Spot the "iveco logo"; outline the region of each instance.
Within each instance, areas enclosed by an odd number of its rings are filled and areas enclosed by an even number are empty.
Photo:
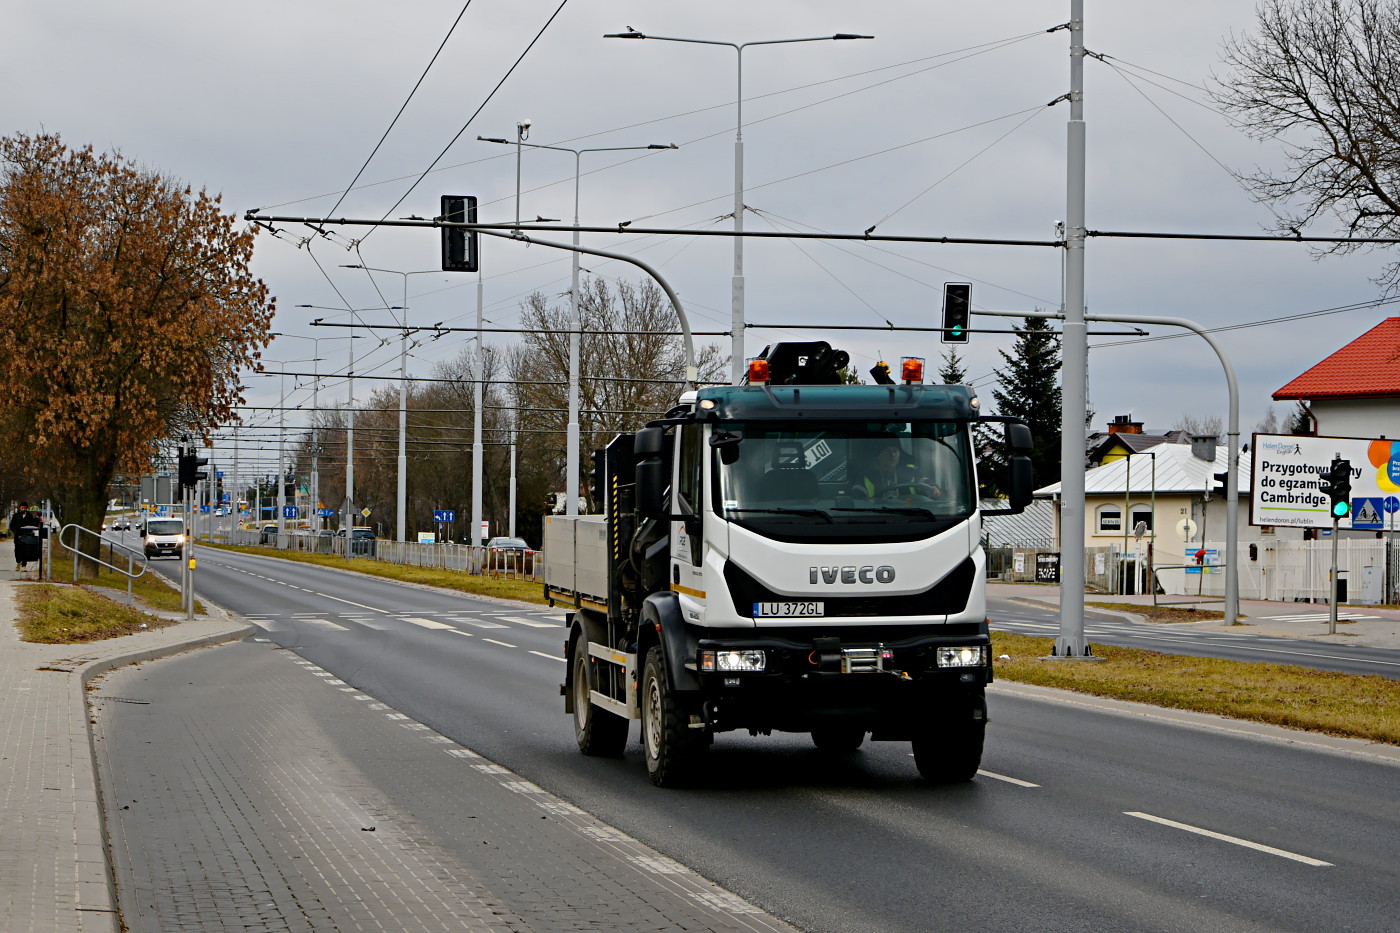
[[[814,566],[809,568],[809,583],[814,584],[822,583],[831,584],[881,583],[886,584],[894,581],[897,571],[890,565],[872,566]]]

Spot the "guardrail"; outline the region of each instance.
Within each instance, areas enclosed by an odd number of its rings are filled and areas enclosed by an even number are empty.
[[[61,528],[58,536],[59,544],[74,555],[73,564],[73,582],[77,583],[80,558],[93,561],[127,577],[127,605],[134,606],[133,585],[134,579],[143,575],[147,570],[147,563],[144,551],[140,553],[140,571],[132,572],[136,550],[112,540],[101,533],[76,524],[71,523]],[[98,539],[98,552],[100,556],[102,544],[107,546],[109,558],[115,559],[115,550],[119,549],[124,552],[127,559],[127,568],[123,569],[96,556],[80,552],[79,546],[83,532]],[[73,541],[71,546],[63,537],[71,528]]]
[[[231,544],[371,559],[392,564],[439,569],[476,575],[502,577],[537,582],[542,581],[543,553],[539,551],[490,550],[486,547],[460,544],[403,542],[380,539],[356,538],[310,533],[267,534],[254,530],[235,529],[232,534]]]

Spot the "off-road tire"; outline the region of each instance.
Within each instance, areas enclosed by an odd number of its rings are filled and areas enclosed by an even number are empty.
[[[655,645],[647,653],[643,668],[641,706],[643,752],[652,784],[661,787],[683,786],[691,781],[709,745],[709,736],[702,731],[689,729],[689,715],[677,700],[668,682],[663,649]]]
[[[573,674],[573,713],[576,738],[579,749],[585,756],[622,757],[626,745],[629,721],[592,703],[590,699],[591,686],[589,676],[594,666],[588,655],[586,639],[580,633],[574,636],[572,652]]]

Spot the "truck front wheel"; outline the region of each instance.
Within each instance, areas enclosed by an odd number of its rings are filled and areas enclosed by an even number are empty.
[[[596,706],[591,700],[590,672],[593,666],[590,662],[586,640],[580,633],[574,636],[572,651],[573,665],[573,713],[577,745],[583,754],[591,756],[621,757],[627,741],[628,721],[612,712]]]
[[[709,735],[703,732],[689,730],[689,717],[670,688],[665,667],[665,657],[661,646],[654,646],[648,652],[644,663],[642,683],[642,737],[647,767],[652,783],[661,787],[679,786],[687,781],[709,744]]]
[[[938,725],[925,726],[913,739],[912,749],[916,765],[922,778],[935,783],[959,783],[972,780],[979,768],[983,750],[985,731],[985,719],[973,720],[969,719]]]

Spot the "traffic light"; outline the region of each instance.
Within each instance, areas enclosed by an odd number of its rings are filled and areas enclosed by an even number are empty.
[[[970,315],[970,297],[971,285],[967,283],[944,283],[943,329],[940,342],[964,344],[969,342],[968,330]]]
[[[1347,518],[1350,510],[1351,474],[1350,460],[1334,458],[1328,470],[1320,474],[1319,483],[1319,490],[1330,498],[1330,514],[1335,519]]]
[[[1229,472],[1215,472],[1213,477],[1217,485],[1213,487],[1212,494],[1222,497],[1227,496]]]
[[[204,466],[209,462],[208,458],[197,457],[192,453],[185,453],[182,447],[179,459],[179,483],[181,487],[194,487],[199,481],[207,479],[208,473],[199,472],[199,467]]]
[[[442,227],[441,232],[442,256],[442,271],[476,272],[479,268],[479,234],[475,231],[468,231],[460,228]],[[442,195],[440,220],[453,223],[477,223],[477,198],[473,196],[460,196]]]

